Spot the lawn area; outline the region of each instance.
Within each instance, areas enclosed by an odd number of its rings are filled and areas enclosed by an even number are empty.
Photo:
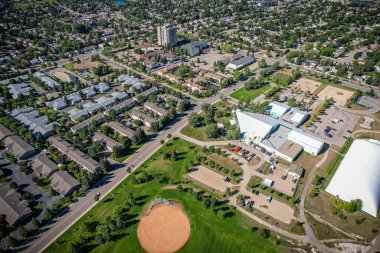
[[[264,85],[264,86],[258,89],[254,90],[246,90],[245,87],[243,87],[233,92],[230,96],[236,99],[243,101],[251,101],[255,99],[259,96],[265,92],[270,89],[271,86],[269,85]]]
[[[73,62],[69,62],[65,64],[64,63],[64,68],[65,68],[70,71],[74,71],[74,63]]]
[[[221,140],[225,140],[225,138],[223,137],[213,138],[209,138],[205,132],[206,126],[194,127],[190,124],[187,124],[186,126],[181,129],[181,133],[188,136],[201,141],[210,141]]]
[[[129,157],[134,153],[145,144],[140,144],[138,145],[132,145],[128,147],[128,150],[126,155],[118,158],[112,157],[116,162],[121,163],[122,163]]]
[[[194,193],[182,192],[177,189],[168,189],[163,187],[184,181],[183,176],[186,172],[186,167],[193,163],[198,155],[202,155],[202,148],[178,138],[164,145],[135,171],[132,175],[139,175],[144,171],[153,178],[145,183],[137,184],[133,183],[133,176],[127,178],[85,215],[44,251],[47,252],[71,252],[79,241],[85,242],[84,251],[101,252],[144,252],[138,241],[137,236],[138,217],[142,214],[145,207],[150,203],[153,198],[162,197],[171,200],[175,200],[181,203],[190,221],[191,227],[190,239],[179,252],[276,252],[275,238],[263,239],[257,236],[251,229],[251,225],[247,225],[247,218],[226,204],[219,204],[215,207],[209,209],[205,208],[203,203],[195,198]],[[111,238],[108,242],[102,243],[95,237],[102,232],[89,232],[85,227],[85,223],[106,224],[107,216],[115,217],[115,210],[125,210],[131,194],[136,202],[127,211],[128,221],[125,229],[119,229],[111,233]],[[177,156],[177,161],[164,160],[162,154],[176,150]],[[221,218],[215,213],[218,209],[231,214],[227,217]],[[97,226],[97,230],[105,225]],[[159,180],[166,177],[166,181]]]

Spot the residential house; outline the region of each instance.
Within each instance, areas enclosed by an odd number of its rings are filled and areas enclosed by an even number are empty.
[[[166,116],[168,114],[168,110],[167,110],[164,108],[158,106],[158,105],[147,101],[147,102],[144,103],[144,107],[151,111],[152,111],[156,114],[162,117]]]
[[[76,132],[88,127],[91,123],[93,121],[97,124],[103,123],[105,119],[105,115],[103,113],[99,113],[87,119],[82,122],[77,124],[77,125],[72,126],[70,130],[75,133]]]
[[[140,112],[137,108],[133,108],[129,113],[129,114],[133,119],[143,121],[146,126],[151,127],[151,126],[156,120],[150,116],[144,113]]]
[[[97,93],[95,91],[93,87],[89,87],[82,89],[81,92],[87,99],[89,99],[95,96],[96,96]]]
[[[82,100],[81,96],[80,96],[79,92],[74,92],[66,96],[66,99],[72,104],[76,104],[81,102]]]
[[[83,109],[90,114],[92,114],[96,112],[103,107],[100,104],[92,102],[88,102],[88,103],[82,105]]]
[[[1,141],[5,138],[9,136],[14,135],[14,133],[8,129],[8,128],[1,124],[0,125],[0,141]]]
[[[115,131],[119,134],[126,137],[131,138],[134,136],[135,132],[135,131],[130,128],[124,126],[120,123],[116,121],[112,121],[107,124],[109,126]]]
[[[23,83],[19,83],[21,84],[12,84],[8,85],[9,92],[12,96],[13,99],[17,99],[21,97],[22,96],[29,96],[30,94],[31,88],[27,85],[29,84]]]
[[[65,197],[71,195],[78,187],[79,189],[80,184],[77,180],[65,171],[57,171],[51,176],[50,181],[51,181],[51,185],[55,191],[57,191],[60,195]]]
[[[70,159],[77,163],[78,164],[84,169],[92,173],[93,173],[99,170],[99,163],[94,160],[86,154],[77,149],[72,145],[67,142],[59,137],[55,137],[53,136],[48,138],[49,143],[54,147],[64,154]]]
[[[112,152],[114,148],[121,147],[122,145],[120,143],[113,139],[107,136],[100,132],[95,132],[93,138],[93,140],[98,141],[102,143],[105,143],[106,146],[109,151]]]
[[[4,186],[0,185],[0,213],[5,215],[5,219],[10,226],[16,225],[20,224],[30,217],[33,213],[29,206],[27,201],[22,198],[21,194],[14,190],[8,190],[8,188]]]
[[[57,99],[56,99],[52,101],[47,102],[45,103],[48,107],[53,109],[57,111],[60,110],[61,110],[67,107],[67,105],[64,98],[59,98]]]
[[[105,83],[100,83],[97,85],[95,85],[95,88],[101,93],[105,93],[109,91],[110,89],[110,87]]]
[[[119,101],[126,99],[128,96],[128,94],[124,92],[114,91],[116,92],[112,92],[111,95],[113,98]]]
[[[115,98],[111,97],[106,97],[102,96],[104,97],[99,97],[98,99],[94,100],[104,108],[108,108],[113,104],[116,102]]]
[[[54,173],[60,169],[58,168],[57,164],[56,164],[43,154],[39,154],[39,155],[33,157],[30,161],[30,166],[39,177],[43,176],[49,179],[53,174]]]
[[[132,99],[128,99],[117,104],[110,108],[114,110],[117,115],[121,113],[134,107],[135,105],[135,100],[131,98]],[[108,112],[107,110],[106,114]]]
[[[81,118],[84,117],[86,117],[90,114],[85,110],[80,110],[76,108],[73,109],[68,112],[69,116],[69,117],[72,121],[76,121]]]
[[[19,160],[23,160],[27,159],[35,154],[36,150],[28,143],[18,136],[16,135],[10,135],[12,136],[7,136],[3,141],[4,147],[10,152]]]

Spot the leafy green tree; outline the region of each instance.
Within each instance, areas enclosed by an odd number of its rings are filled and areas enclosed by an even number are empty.
[[[194,127],[199,127],[203,125],[204,123],[204,118],[198,114],[194,113],[192,113],[188,118],[190,124]]]
[[[210,138],[217,138],[219,135],[219,129],[218,129],[216,124],[208,124],[210,125],[206,125],[205,132],[209,139]]]

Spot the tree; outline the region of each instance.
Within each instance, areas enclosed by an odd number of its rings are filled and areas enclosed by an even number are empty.
[[[97,233],[96,237],[98,241],[99,240],[102,244],[103,243],[110,241],[111,237],[111,230],[107,225],[103,224],[97,227]]]
[[[265,59],[261,59],[259,62],[259,64],[258,64],[260,68],[264,68],[267,67],[267,63],[266,63]]]
[[[19,234],[22,239],[26,239],[28,235],[28,231],[29,232],[24,226],[20,226],[18,230]]]
[[[19,244],[18,240],[12,236],[8,236],[8,245],[10,248],[14,248],[18,246]]]
[[[206,135],[210,138],[217,138],[219,135],[219,129],[218,129],[216,124],[208,124],[210,125],[206,125],[205,131]]]
[[[296,105],[297,101],[294,97],[292,97],[288,99],[288,105],[292,107],[294,107]]]
[[[202,126],[204,122],[202,121],[204,121],[203,117],[198,114],[194,113],[192,113],[188,118],[190,124],[194,127],[198,127]]]
[[[140,128],[138,128],[135,133],[132,137],[132,139],[131,140],[134,145],[139,144],[140,144],[146,141],[147,138],[145,132]]]
[[[84,231],[90,233],[94,233],[96,231],[97,227],[97,223],[95,222],[91,222],[85,221],[84,224]]]
[[[100,166],[101,170],[106,171],[110,171],[112,168],[112,166],[110,162],[106,159],[102,159],[100,162]]]
[[[265,239],[270,237],[270,235],[271,235],[269,230],[264,228],[261,228],[257,230],[257,235]]]

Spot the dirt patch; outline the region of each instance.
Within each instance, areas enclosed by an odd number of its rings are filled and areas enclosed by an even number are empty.
[[[339,88],[332,86],[327,86],[320,92],[319,92],[318,96],[320,100],[324,100],[326,99],[333,98],[336,104],[336,105],[341,106],[345,106],[345,105],[350,98],[351,98],[354,93],[354,92]]]
[[[168,253],[177,251],[188,241],[190,234],[190,222],[180,206],[176,206],[163,204],[157,204],[142,217],[138,227],[137,233],[138,239],[142,247],[149,253]]]
[[[300,91],[306,92],[310,91],[309,92],[313,93],[320,87],[321,83],[317,81],[305,78],[299,78],[294,84],[293,86],[302,90]]]
[[[190,178],[191,178],[220,192],[220,193],[224,193],[225,192],[227,187],[228,187],[232,188],[234,185],[230,183],[223,180],[224,178],[225,177],[203,166],[198,166],[196,171],[192,172],[188,174]]]

